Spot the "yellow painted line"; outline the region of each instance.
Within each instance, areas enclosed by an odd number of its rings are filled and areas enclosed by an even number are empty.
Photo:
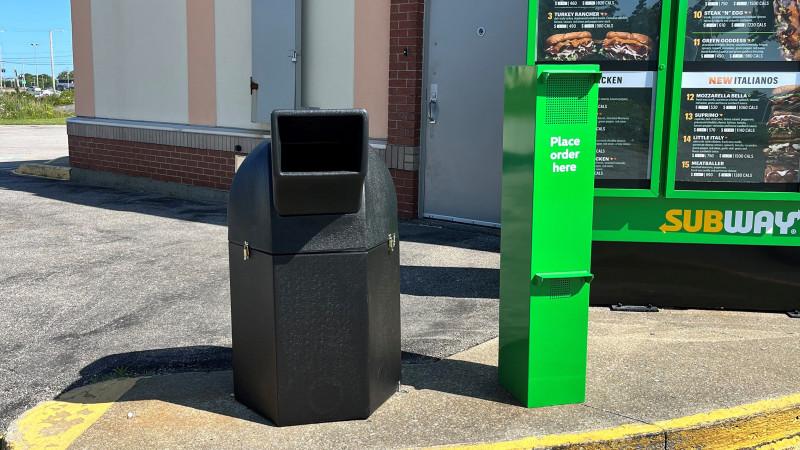
[[[463,446],[437,447],[476,450],[538,449],[575,446],[585,450],[609,448],[648,448],[652,446],[675,448],[717,448],[721,449],[764,446],[764,450],[775,449],[800,448],[800,393],[776,399],[757,402],[736,407],[659,422],[653,424],[627,425],[611,429],[576,434],[556,435],[505,442]]]
[[[786,439],[772,443],[760,446],[755,450],[783,450],[800,449],[800,436],[794,436],[796,437]]]
[[[48,448],[46,449],[65,449],[90,427],[124,394],[137,383],[137,379],[127,378],[99,383],[72,390],[52,401],[45,402],[28,411],[13,423],[4,438],[7,448],[15,450]]]
[[[751,447],[782,440],[800,433],[800,393],[773,400],[766,400],[723,410],[655,423],[667,430],[667,441],[677,448],[695,448],[699,446],[706,448],[736,448]]]

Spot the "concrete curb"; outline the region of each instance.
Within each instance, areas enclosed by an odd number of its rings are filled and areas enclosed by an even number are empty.
[[[577,449],[590,450],[609,449],[751,448],[760,450],[798,448],[800,444],[800,393],[790,396],[649,424],[630,424],[611,429],[576,434],[533,437],[514,441],[453,446],[442,446],[434,448],[489,450],[534,449]],[[55,400],[42,403],[28,411],[14,421],[0,441],[0,449],[67,448],[106,413],[112,405],[137,383],[138,378],[124,378],[82,387],[61,395]]]
[[[20,175],[24,175],[63,180],[70,180],[70,173],[71,169],[67,167],[45,164],[26,163],[21,165],[15,170],[11,172]]]
[[[776,399],[766,400],[736,407],[649,424],[626,425],[612,429],[569,435],[554,435],[506,442],[459,446],[445,446],[436,448],[487,450],[538,449],[580,449],[584,450],[605,449],[670,449],[703,448],[738,449],[749,448],[762,450],[800,448],[800,393]]]

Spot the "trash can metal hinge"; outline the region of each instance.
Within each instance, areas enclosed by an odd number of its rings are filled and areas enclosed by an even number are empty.
[[[397,235],[395,234],[389,234],[388,237],[388,244],[389,252],[393,252],[395,249],[397,241]]]
[[[247,261],[250,257],[250,252],[249,243],[248,241],[244,241],[243,254],[243,260]]]

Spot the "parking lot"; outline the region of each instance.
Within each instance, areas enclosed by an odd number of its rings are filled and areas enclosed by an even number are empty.
[[[24,410],[68,388],[116,373],[137,374],[230,368],[230,311],[226,216],[225,205],[193,202],[156,195],[88,186],[75,183],[15,175],[9,171],[24,161],[43,161],[66,155],[66,136],[57,129],[0,129],[0,259],[0,318],[5,325],[0,331],[4,360],[0,368],[0,431]],[[445,357],[497,336],[497,292],[499,280],[499,238],[496,232],[442,227],[423,222],[401,223],[403,345],[405,362],[411,363]]]

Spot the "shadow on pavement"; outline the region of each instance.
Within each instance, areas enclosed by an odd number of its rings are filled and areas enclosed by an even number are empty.
[[[227,226],[227,205],[206,203],[163,196],[163,195],[91,186],[79,183],[16,175],[6,171],[0,171],[0,190],[27,192],[37,196],[64,202],[116,211],[134,212],[168,218],[223,226]],[[21,164],[14,162],[0,165],[13,164],[12,170]]]
[[[417,296],[465,298],[499,298],[499,279],[500,273],[499,269],[482,268],[414,266],[403,265],[400,270],[401,276],[401,293]]]
[[[500,230],[472,225],[465,225],[428,219],[418,219],[416,220],[404,220],[399,223],[399,235],[401,242],[411,242],[444,246],[498,253],[500,252]]]
[[[118,399],[118,403],[155,400],[272,426],[271,422],[237,402],[233,396],[232,353],[230,348],[217,346],[194,346],[190,347],[150,350],[110,355],[93,362],[80,371],[81,378],[64,390],[61,395],[87,385],[116,378],[114,374],[124,373],[130,376],[140,377],[135,386]],[[441,360],[429,356],[406,352],[402,352],[402,384],[418,390],[431,390],[503,403],[517,405],[516,400],[497,383],[497,370],[495,366],[456,360]],[[92,402],[85,396],[78,396],[81,403]],[[166,378],[150,376],[169,374]],[[71,401],[68,395],[63,401]]]
[[[417,390],[429,390],[478,399],[517,406],[522,406],[514,397],[499,384],[497,366],[452,359],[445,359],[434,364],[412,365],[402,365],[402,384],[412,386]]]

